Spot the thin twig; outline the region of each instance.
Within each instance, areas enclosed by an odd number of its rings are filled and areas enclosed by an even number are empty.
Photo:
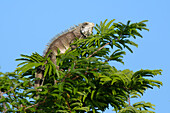
[[[0,99],[1,99],[3,95],[13,90],[15,87],[5,92],[1,92],[0,90]]]
[[[66,101],[68,108],[70,112],[71,113],[70,105],[69,104],[66,98]]]
[[[2,98],[3,94],[0,90],[0,100]]]
[[[74,80],[80,77],[81,76],[77,76],[73,78],[71,79]]]
[[[131,106],[130,99],[130,93],[128,98],[129,106]]]
[[[62,82],[71,74],[69,73],[66,75],[65,76],[61,81]]]
[[[97,50],[92,53],[88,58],[87,56],[87,59],[91,57],[97,52],[104,48],[105,46],[109,44],[109,42],[107,43]]]
[[[7,91],[2,93],[0,90],[0,99],[1,99],[3,95],[13,90],[15,87]],[[3,106],[5,110],[3,112],[5,113],[7,110],[7,106],[6,108],[5,102],[3,102]],[[6,97],[7,97],[7,96],[6,95]]]
[[[15,87],[3,93],[4,94],[5,94],[13,90],[14,88],[15,90]]]
[[[47,98],[46,96],[43,102],[39,102],[36,104],[26,107],[25,110],[27,109],[38,105],[44,103]]]
[[[3,113],[6,113],[7,109],[6,104],[5,106],[5,102],[3,102],[3,105],[4,109]]]
[[[2,112],[5,113],[7,109],[6,108],[5,102],[1,103],[3,104],[4,111]],[[0,90],[0,99],[2,99],[2,97],[4,93],[3,94]]]

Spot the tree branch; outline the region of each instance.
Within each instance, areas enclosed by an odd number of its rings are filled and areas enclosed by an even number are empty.
[[[6,104],[5,106],[5,102],[3,102],[3,105],[4,109],[3,113],[6,113],[7,109]]]
[[[88,58],[87,56],[87,59],[91,57],[96,53],[102,49],[107,45],[109,44],[109,42],[107,43],[97,50],[92,53]]]
[[[39,102],[36,104],[26,107],[24,110],[28,110],[27,109],[38,105],[44,103],[47,98],[46,96],[43,102]]]
[[[131,106],[130,99],[130,93],[128,99],[129,106]]]
[[[66,98],[66,101],[68,108],[70,112],[71,113],[70,105],[69,104]]]

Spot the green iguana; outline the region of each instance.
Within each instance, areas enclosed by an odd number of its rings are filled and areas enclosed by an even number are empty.
[[[44,52],[44,57],[49,51],[53,51],[49,54],[49,56],[52,62],[56,65],[56,61],[57,51],[59,48],[60,52],[61,53],[65,53],[65,51],[69,48],[71,43],[73,43],[73,42],[76,38],[81,39],[86,37],[90,35],[91,33],[92,35],[93,26],[94,28],[94,23],[89,22],[86,22],[82,23],[77,26],[73,27],[70,29],[59,35],[55,36],[49,44],[47,48]],[[43,72],[42,70],[38,70],[36,73],[36,78],[40,78],[40,80],[36,80],[35,83],[35,87],[39,87],[40,85],[44,85],[42,84],[41,83],[41,82],[43,78]],[[71,48],[76,48],[73,46],[71,46]],[[57,69],[57,66],[56,67]]]

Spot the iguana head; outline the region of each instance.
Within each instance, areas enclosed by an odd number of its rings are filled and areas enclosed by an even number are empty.
[[[93,26],[94,28],[94,23],[89,22],[85,22],[81,24],[81,29],[80,29],[84,36],[88,36],[92,34]]]

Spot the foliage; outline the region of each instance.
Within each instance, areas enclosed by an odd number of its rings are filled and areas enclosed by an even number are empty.
[[[101,22],[95,26],[96,33],[84,39],[78,40],[72,44],[77,46],[77,48],[73,50],[68,50],[63,54],[58,54],[57,58],[57,65],[59,66],[59,70],[56,69],[55,64],[53,64],[48,56],[43,57],[37,53],[33,53],[32,55],[21,55],[22,58],[15,60],[22,61],[14,72],[10,73],[1,73],[0,86],[1,91],[0,110],[6,112],[48,112],[81,113],[87,112],[90,113],[95,113],[106,110],[110,105],[114,107],[114,111],[121,113],[149,113],[154,111],[150,111],[154,105],[148,102],[142,102],[134,103],[131,107],[130,98],[136,98],[141,97],[148,88],[159,87],[163,84],[159,81],[153,80],[147,78],[160,75],[162,70],[140,70],[136,72],[130,71],[129,69],[123,70],[117,70],[113,65],[112,67],[109,63],[113,61],[119,62],[124,64],[123,57],[126,53],[124,49],[126,49],[133,53],[131,46],[139,47],[135,42],[131,41],[131,38],[143,37],[138,31],[147,30],[145,22],[148,20],[146,20],[136,23],[131,23],[128,21],[126,25],[120,22],[114,24],[114,19],[108,22],[106,18],[105,22]],[[33,87],[36,79],[35,74],[40,67],[43,68],[44,80],[43,85],[37,88]],[[43,89],[41,91],[37,89]]]

